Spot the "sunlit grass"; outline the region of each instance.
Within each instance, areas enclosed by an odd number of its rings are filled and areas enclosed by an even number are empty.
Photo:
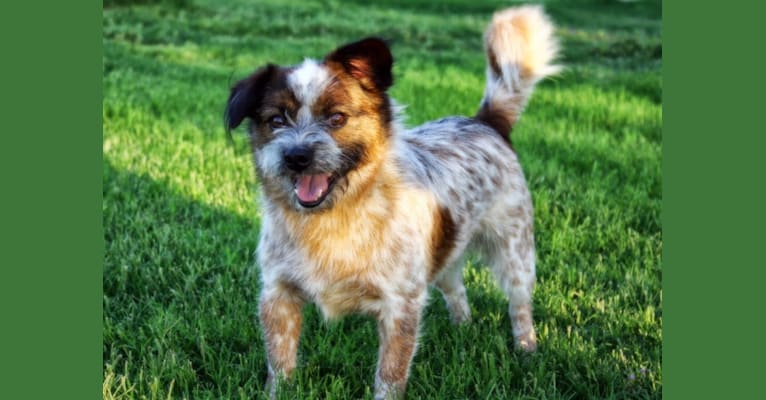
[[[360,2],[250,1],[174,1],[107,1],[104,13],[104,221],[106,249],[104,276],[104,397],[118,399],[146,398],[261,398],[266,369],[260,329],[254,322],[258,285],[254,256],[260,217],[255,198],[256,186],[246,139],[239,129],[234,147],[227,146],[221,116],[230,85],[265,62],[298,63],[306,56],[319,57],[341,43],[374,33],[390,39],[396,59],[393,97],[406,106],[408,126],[448,114],[474,114],[483,91],[484,79],[481,33],[492,12],[507,2],[423,1]],[[661,290],[661,152],[662,132],[661,27],[659,2],[553,2],[545,6],[559,26],[566,72],[540,85],[512,136],[534,196],[538,258],[535,322],[540,338],[540,351],[528,357],[513,350],[505,299],[479,260],[470,259],[465,277],[474,320],[470,326],[452,327],[442,300],[434,293],[422,330],[420,349],[412,366],[408,398],[661,398],[662,295]],[[370,398],[378,344],[375,326],[371,319],[355,315],[337,322],[325,323],[313,305],[306,308],[297,374],[280,398]]]

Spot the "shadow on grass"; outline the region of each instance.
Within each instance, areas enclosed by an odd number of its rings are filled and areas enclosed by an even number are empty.
[[[252,322],[258,282],[250,271],[258,229],[254,221],[189,199],[148,176],[119,170],[105,161],[103,176],[103,198],[105,242],[106,247],[103,280],[104,308],[104,362],[120,372],[126,371],[140,393],[148,393],[153,379],[158,379],[160,387],[169,388],[171,381],[181,391],[196,387],[213,386],[222,394],[234,395],[240,386],[259,388],[265,377],[259,334]],[[187,396],[196,397],[193,392],[183,392]],[[249,371],[237,374],[226,371]]]

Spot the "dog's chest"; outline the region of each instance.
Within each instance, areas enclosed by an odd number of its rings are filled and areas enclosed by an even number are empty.
[[[429,274],[432,239],[431,235],[435,202],[433,194],[417,190],[398,190],[394,195],[378,196],[369,202],[338,207],[325,213],[308,215],[287,213],[265,216],[263,241],[259,246],[259,254],[265,286],[283,279],[300,288],[309,300],[314,301],[328,318],[356,312],[375,314],[400,297],[406,297],[416,289],[426,285]]]
[[[383,288],[377,283],[355,277],[339,281],[332,282],[319,289],[314,297],[315,302],[319,307],[326,318],[333,318],[352,313],[378,314],[382,308],[385,296],[384,294],[385,288]]]
[[[310,298],[316,303],[327,318],[337,317],[351,313],[377,314],[384,306],[387,300],[398,296],[397,291],[409,284],[407,280],[424,280],[424,277],[410,276],[414,274],[412,260],[406,260],[413,256],[412,252],[406,252],[385,246],[397,241],[392,239],[369,248],[350,246],[327,247],[315,248],[313,253],[307,253],[300,268],[303,288]]]
[[[356,312],[376,314],[395,298],[405,296],[416,287],[427,284],[431,217],[430,198],[414,197],[399,197],[408,200],[406,206],[397,204],[389,208],[382,207],[375,213],[370,213],[364,218],[344,218],[336,215],[331,221],[323,221],[325,225],[312,225],[313,231],[306,231],[294,245],[302,247],[301,275],[306,291],[326,317],[330,318]]]

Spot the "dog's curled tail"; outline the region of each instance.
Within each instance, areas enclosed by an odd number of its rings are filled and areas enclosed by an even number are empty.
[[[485,122],[493,128],[510,143],[510,131],[519,118],[537,82],[560,71],[561,67],[552,63],[558,52],[558,43],[554,35],[554,26],[544,12],[541,6],[527,5],[505,9],[494,14],[493,18],[484,35],[484,45],[487,57],[486,80],[486,90],[475,119]]]

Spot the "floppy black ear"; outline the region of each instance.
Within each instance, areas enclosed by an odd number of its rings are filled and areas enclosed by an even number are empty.
[[[340,63],[346,71],[360,82],[365,89],[385,92],[393,83],[392,69],[393,57],[386,42],[380,38],[370,37],[340,47],[325,57],[325,61]]]
[[[232,88],[230,94],[224,114],[224,122],[227,133],[239,126],[246,117],[254,118],[256,109],[262,98],[266,86],[270,79],[278,67],[272,64],[268,64],[254,72],[251,76],[240,81]]]

